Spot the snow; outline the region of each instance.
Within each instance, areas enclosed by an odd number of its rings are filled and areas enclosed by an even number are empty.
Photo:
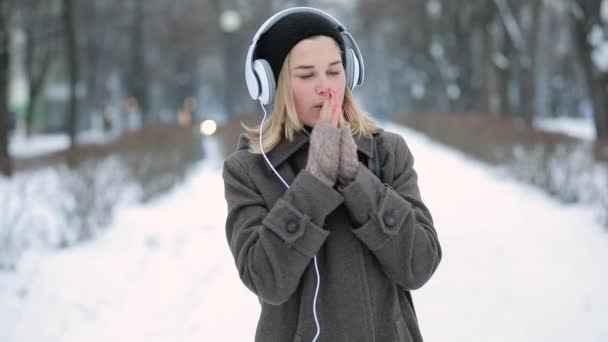
[[[442,264],[427,285],[413,293],[422,331],[426,341],[608,341],[608,326],[604,323],[608,313],[608,276],[605,271],[608,258],[608,234],[593,221],[593,214],[586,207],[561,205],[534,189],[403,127],[386,124],[383,128],[403,134],[414,155],[423,198],[433,214],[444,252]],[[258,299],[241,284],[224,235],[225,205],[219,160],[212,137],[206,141],[212,160],[196,165],[182,185],[155,202],[141,206],[127,206],[120,209],[110,229],[95,242],[62,252],[30,251],[24,257],[17,273],[0,273],[0,341],[13,342],[46,341],[252,341],[259,312]]]
[[[25,136],[19,135],[12,136],[9,142],[9,152],[11,156],[20,157],[31,157],[45,154],[63,150],[68,148],[69,144],[69,137],[64,134],[48,134],[44,135],[40,135],[35,137],[27,138]]]
[[[602,25],[596,24],[592,27],[587,39],[593,48],[591,56],[595,66],[602,72],[608,72],[608,40],[604,32]],[[602,11],[604,11],[604,7],[608,7],[604,3],[602,6]]]
[[[536,128],[551,132],[555,132],[560,133],[584,140],[591,141],[595,140],[596,134],[594,124],[591,118],[578,118],[560,117],[558,118],[541,118],[536,120],[534,124]]]
[[[608,40],[606,40],[601,43],[595,47],[592,53],[592,58],[595,65],[601,72],[608,72]]]
[[[605,272],[608,255],[608,234],[594,222],[592,213],[584,208],[563,206],[548,198],[539,191],[509,179],[455,152],[449,151],[414,133],[388,126],[387,128],[403,132],[416,158],[422,193],[433,214],[443,247],[444,259],[433,279],[421,290],[414,293],[422,331],[428,341],[605,341],[608,337],[608,327],[603,323],[608,314],[608,295],[604,292],[608,285],[608,277]]]
[[[26,137],[22,134],[12,134],[9,140],[9,154],[14,157],[33,157],[59,151],[67,149],[69,146],[69,137],[67,134],[60,133],[56,134],[45,134],[35,135],[29,138]],[[96,131],[90,131],[88,132],[80,132],[77,138],[79,142],[86,143],[103,143],[112,137]]]
[[[122,208],[110,230],[96,242],[63,252],[30,252],[24,258],[16,275],[0,273],[0,341],[190,341],[208,341],[210,336],[222,336],[229,323],[240,322],[238,332],[246,336],[253,336],[256,322],[252,315],[257,309],[257,300],[241,285],[226,243],[222,227],[226,211],[223,195],[223,187],[218,165],[206,163],[193,168],[187,181],[176,191],[149,205]]]

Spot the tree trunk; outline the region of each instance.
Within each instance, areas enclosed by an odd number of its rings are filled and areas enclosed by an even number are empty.
[[[593,113],[597,139],[608,139],[608,95],[606,89],[608,89],[608,75],[602,75],[595,67],[592,57],[593,48],[589,43],[587,38],[588,34],[584,20],[579,21],[575,20],[573,24],[574,34],[574,40],[577,45],[576,51],[580,54],[581,65],[584,72],[589,94],[593,109]]]
[[[39,96],[42,91],[44,83],[52,62],[52,54],[49,50],[49,47],[40,47],[35,45],[39,42],[33,42],[35,33],[30,31],[28,35],[26,47],[26,71],[29,87],[28,102],[25,113],[25,131],[27,138],[32,134],[33,115]],[[42,59],[38,59],[35,57],[41,49],[42,51]],[[35,64],[41,64],[37,68]]]
[[[9,138],[8,133],[10,119],[8,98],[10,78],[10,38],[8,29],[9,27],[10,9],[7,1],[0,0],[0,174],[7,176],[11,176],[12,172],[12,164],[8,149]]]
[[[107,64],[111,63],[109,58],[103,52],[112,50],[115,43],[107,38],[110,34],[103,23],[109,16],[98,8],[99,2],[89,2],[83,4],[79,11],[83,17],[87,17],[87,30],[81,33],[86,36],[81,38],[85,42],[81,48],[83,57],[87,62],[87,67],[82,73],[81,77],[86,84],[86,96],[81,108],[81,113],[87,113],[91,121],[91,125],[96,118],[100,121],[102,126],[105,119],[103,115],[105,102],[108,96],[105,92],[107,86],[103,84],[108,74]],[[103,31],[100,27],[104,27]]]
[[[498,25],[497,29],[500,33],[499,38],[495,41],[497,51],[501,55],[505,57],[507,61],[507,65],[497,65],[495,66],[498,77],[498,88],[500,100],[500,108],[499,112],[500,116],[507,118],[511,118],[515,115],[517,115],[518,108],[515,108],[511,100],[511,87],[509,86],[513,76],[513,71],[515,63],[514,61],[516,57],[513,45],[509,43],[506,30],[502,25]]]
[[[132,27],[132,46],[133,50],[132,59],[133,80],[132,81],[132,96],[136,99],[141,117],[141,122],[143,126],[149,119],[147,101],[146,85],[147,81],[146,77],[145,56],[144,31],[144,23],[145,19],[144,10],[145,2],[142,0],[134,0],[134,11]]]
[[[23,4],[21,9],[24,13],[24,20],[21,24],[24,30],[25,36],[24,67],[25,74],[29,88],[27,105],[25,110],[24,125],[26,137],[28,137],[32,134],[33,116],[38,98],[44,87],[43,85],[51,65],[52,58],[52,54],[51,50],[57,50],[53,43],[55,36],[49,32],[55,32],[55,25],[44,22],[49,20],[49,15],[52,11],[52,4],[48,2],[30,1]]]
[[[540,16],[542,5],[542,1],[538,0],[533,0],[531,6],[532,26],[527,30],[525,35],[526,39],[526,47],[527,51],[520,60],[521,64],[520,87],[519,86],[520,93],[519,97],[521,102],[521,109],[524,121],[528,126],[532,125],[534,118],[537,114],[536,101],[536,86],[537,60],[538,48],[537,50]],[[524,24],[519,26],[523,28]]]
[[[538,43],[535,58],[535,86],[535,103],[536,115],[545,117],[555,114],[550,108],[552,95],[550,87],[551,79],[551,74],[557,58],[553,57],[554,39],[556,35],[552,29],[555,27],[554,22],[558,17],[550,13],[545,8],[539,12],[538,36],[537,39]],[[548,61],[541,63],[537,61]]]
[[[70,91],[66,126],[70,141],[70,149],[74,148],[76,144],[77,124],[77,84],[79,75],[78,74],[79,70],[77,54],[75,24],[74,19],[74,8],[72,0],[63,0],[63,16],[66,51],[66,61],[69,78],[69,85]]]
[[[472,55],[476,53],[476,46],[480,40],[480,35],[476,34],[478,31],[471,22],[466,22],[468,18],[464,18],[456,17],[454,28],[454,37],[457,42],[463,42],[464,48],[454,49],[454,58],[457,64],[462,71],[457,80],[457,83],[461,91],[460,101],[460,108],[456,108],[461,112],[476,111],[480,109],[474,99],[477,97],[476,91],[481,82],[476,69],[477,65],[474,65],[476,56]],[[463,75],[469,75],[467,78]]]
[[[490,116],[497,117],[507,115],[509,111],[507,92],[507,85],[508,69],[501,69],[496,63],[495,57],[497,50],[501,53],[505,54],[504,47],[504,38],[498,41],[490,28],[491,25],[484,25],[484,49],[485,67],[486,111]],[[498,26],[498,29],[502,30],[502,27]]]

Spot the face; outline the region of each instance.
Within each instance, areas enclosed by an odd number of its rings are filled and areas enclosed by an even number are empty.
[[[338,45],[332,38],[324,36],[317,36],[301,41],[293,47],[290,53],[289,65],[291,89],[295,108],[299,118],[302,123],[312,127],[319,120],[322,104],[328,97],[328,88],[333,89],[338,101],[338,110],[342,112],[342,107],[346,82],[344,69],[342,64],[341,53]]]

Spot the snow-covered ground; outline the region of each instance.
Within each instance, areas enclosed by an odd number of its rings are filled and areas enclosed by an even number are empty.
[[[386,124],[387,129],[403,134],[415,156],[423,198],[432,211],[444,251],[444,258],[436,274],[427,285],[413,294],[425,341],[608,341],[608,291],[608,233],[594,222],[591,209],[561,205],[531,187],[512,180],[499,171],[489,168],[410,130]],[[0,341],[13,342],[46,341],[252,341],[259,310],[258,299],[241,284],[224,236],[225,207],[220,160],[213,160],[195,166],[183,184],[166,196],[148,205],[122,208],[108,232],[95,242],[63,252],[28,252],[16,274],[0,273]],[[206,141],[213,152],[213,139]]]
[[[58,133],[56,134],[40,134],[28,138],[21,134],[11,134],[9,141],[9,152],[11,156],[20,157],[32,157],[50,153],[67,149],[69,146],[69,138],[68,134]],[[102,143],[114,137],[110,134],[105,134],[95,131],[88,131],[86,132],[80,132],[77,138],[80,143]]]
[[[541,118],[536,120],[534,124],[536,128],[551,132],[562,133],[579,139],[591,141],[596,138],[596,133],[593,121],[591,118],[575,118],[562,117],[558,118]]]

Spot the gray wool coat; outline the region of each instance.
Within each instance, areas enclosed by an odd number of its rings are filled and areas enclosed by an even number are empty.
[[[372,139],[355,138],[361,163],[356,179],[346,187],[329,187],[305,170],[309,137],[300,131],[291,143],[285,139],[266,156],[290,186],[288,190],[268,166],[262,156],[249,153],[247,139],[242,134],[236,151],[224,160],[223,175],[228,212],[225,226],[228,243],[242,282],[260,298],[261,310],[255,338],[255,342],[311,342],[317,330],[313,313],[313,301],[317,280],[313,258],[316,254],[321,278],[317,308],[320,330],[319,342],[399,342],[422,341],[415,312],[406,298],[404,290],[418,289],[428,281],[438,267],[442,253],[430,212],[422,202],[413,165],[414,160],[403,138],[397,134],[381,131],[378,136],[382,175],[380,180],[369,170],[372,147]]]

